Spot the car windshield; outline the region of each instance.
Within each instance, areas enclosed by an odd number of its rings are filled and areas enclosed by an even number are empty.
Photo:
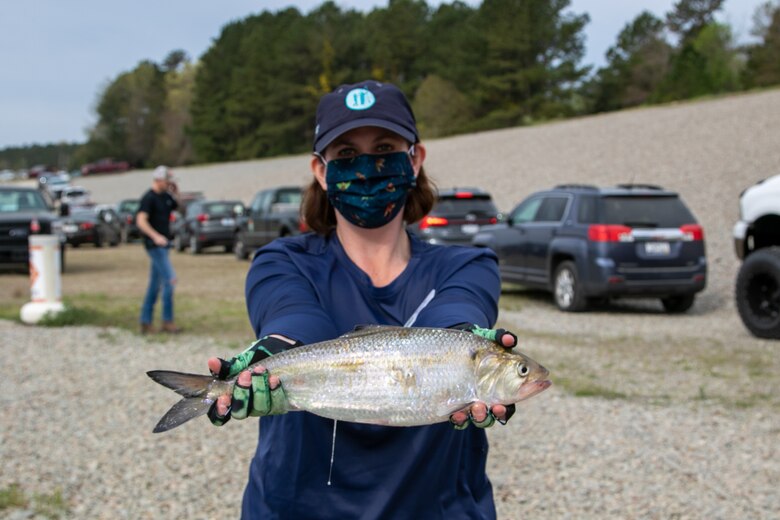
[[[282,190],[277,193],[275,203],[291,204],[300,205],[302,199],[302,195],[301,191],[297,190]]]
[[[463,215],[472,214],[478,216],[494,216],[498,213],[497,209],[493,203],[489,198],[473,198],[440,198],[431,212],[437,215]]]
[[[696,222],[693,216],[677,196],[651,196],[647,197],[635,196],[612,196],[600,198],[600,223],[609,224],[618,224],[632,227],[663,228],[675,228],[687,224],[692,224]]]
[[[140,200],[127,200],[121,202],[118,207],[118,212],[136,213],[140,205]]]
[[[0,213],[11,213],[27,211],[40,211],[49,209],[44,199],[39,192],[31,190],[2,190],[0,193]]]
[[[227,202],[212,203],[204,205],[205,212],[210,216],[232,216],[237,212],[235,211],[237,207],[242,207],[242,203],[238,201],[225,201]]]

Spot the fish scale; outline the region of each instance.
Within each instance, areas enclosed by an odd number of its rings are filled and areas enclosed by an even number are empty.
[[[341,421],[397,426],[414,426],[447,421],[450,415],[476,401],[483,401],[489,405],[513,403],[536,394],[549,386],[546,369],[523,354],[503,348],[492,341],[472,333],[453,329],[369,326],[329,341],[297,347],[264,359],[260,363],[280,379],[290,411],[307,411],[324,417]],[[219,381],[208,377],[208,387],[200,390],[188,387],[192,382],[186,378],[205,378],[172,372],[154,371],[149,376],[185,396],[160,422],[154,431],[163,431],[175,427],[203,411],[221,395],[231,393],[235,380]],[[186,400],[194,401],[187,407]],[[526,372],[519,374],[522,366]]]

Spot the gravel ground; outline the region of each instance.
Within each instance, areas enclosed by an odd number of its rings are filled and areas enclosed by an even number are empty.
[[[507,210],[532,191],[562,182],[652,182],[679,191],[705,228],[710,266],[709,285],[690,314],[667,317],[656,302],[625,302],[580,315],[559,314],[543,294],[508,289],[502,297],[501,323],[518,331],[528,353],[551,368],[574,365],[608,391],[592,397],[576,396],[563,381],[523,405],[509,426],[492,428],[489,468],[501,519],[543,514],[553,518],[780,518],[780,370],[776,344],[749,337],[734,313],[732,290],[736,267],[729,230],[738,216],[737,196],[743,188],[776,172],[780,161],[780,90],[693,103],[643,109],[534,127],[505,130],[428,142],[428,170],[441,186],[475,184],[492,191],[500,207]],[[73,518],[193,518],[236,517],[257,430],[247,424],[232,424],[218,432],[205,421],[196,421],[165,435],[151,435],[151,426],[176,397],[150,382],[143,372],[159,367],[202,372],[205,358],[221,351],[208,339],[186,335],[160,344],[121,330],[86,327],[44,330],[0,321],[0,342],[10,368],[0,381],[4,410],[0,439],[0,490],[16,482],[29,494],[62,491]],[[203,190],[211,197],[249,198],[255,190],[282,183],[304,183],[308,178],[306,156],[179,169],[182,189]],[[111,202],[146,189],[149,171],[81,179],[100,202]],[[28,518],[29,510],[0,511],[0,517]],[[218,462],[225,453],[234,454],[230,466]]]

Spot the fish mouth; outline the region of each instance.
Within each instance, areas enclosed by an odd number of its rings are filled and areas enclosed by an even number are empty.
[[[549,380],[536,380],[538,381],[526,382],[520,386],[518,397],[518,401],[524,400],[534,396],[549,388],[553,383]]]

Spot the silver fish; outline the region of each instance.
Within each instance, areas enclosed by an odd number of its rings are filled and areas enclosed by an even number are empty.
[[[416,426],[447,421],[451,415],[479,400],[489,405],[515,403],[537,394],[550,386],[548,370],[516,350],[508,350],[472,333],[453,329],[368,326],[328,341],[298,347],[262,360],[261,364],[279,378],[287,398],[289,411],[306,411],[334,420],[390,426]],[[157,382],[184,396],[156,425],[154,433],[170,430],[197,416],[205,414],[219,396],[231,394],[236,378],[223,381],[213,377],[166,371],[152,371],[147,374]]]

